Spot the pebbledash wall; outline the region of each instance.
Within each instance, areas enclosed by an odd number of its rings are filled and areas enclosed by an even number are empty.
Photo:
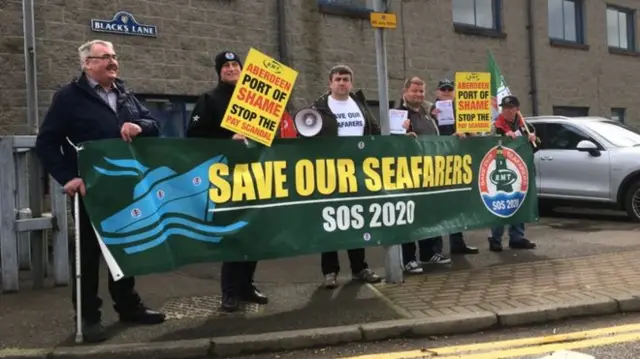
[[[163,119],[166,136],[180,135],[196,96],[212,87],[217,80],[213,66],[213,58],[217,52],[229,49],[245,56],[251,45],[300,71],[292,104],[294,109],[307,105],[326,89],[328,68],[337,63],[348,63],[355,71],[355,83],[375,105],[377,98],[377,87],[374,36],[366,11],[357,11],[340,5],[372,7],[369,0],[35,0],[36,51],[39,112],[41,121],[55,91],[81,72],[76,50],[81,43],[93,39],[112,40],[121,59],[121,78]],[[524,114],[584,114],[617,117],[629,123],[640,124],[640,55],[637,51],[638,2],[631,0],[392,0],[390,10],[398,15],[398,28],[387,31],[387,47],[390,82],[390,100],[397,102],[403,81],[406,77],[416,75],[427,79],[430,94],[440,77],[453,77],[454,71],[487,71],[487,49],[492,51],[512,91],[520,97]],[[26,132],[26,84],[24,71],[22,5],[20,0],[2,0],[0,4],[0,68],[4,77],[0,84],[0,134],[21,134]],[[140,24],[154,26],[155,36],[138,36],[97,32],[92,29],[92,19],[111,21],[120,10],[129,13]],[[533,63],[530,56],[527,8],[534,1],[532,16]],[[284,26],[279,26],[279,2],[284,1]],[[128,17],[115,17],[115,22],[132,21]],[[537,86],[532,89],[532,66]],[[533,108],[534,94],[538,108]]]

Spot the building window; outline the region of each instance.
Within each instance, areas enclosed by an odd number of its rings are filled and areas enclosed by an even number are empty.
[[[608,44],[609,47],[619,48],[633,51],[635,50],[634,23],[634,11],[627,9],[609,6],[606,11],[607,22]]]
[[[318,7],[320,12],[329,14],[355,17],[368,18],[370,12],[372,12],[374,8],[373,4],[373,0],[317,0]]]
[[[453,0],[452,4],[453,10],[453,22],[456,24],[465,25],[482,28],[499,30],[499,23],[497,14],[500,7],[499,0]]]
[[[557,116],[576,117],[583,117],[589,115],[589,107],[583,107],[563,106],[553,106],[553,115]]]
[[[379,101],[375,100],[367,100],[366,103],[368,109],[378,122],[380,122],[380,105]],[[389,109],[393,109],[395,105],[395,101],[390,99],[389,104]]]
[[[172,96],[140,94],[136,95],[143,105],[149,109],[151,113],[160,122],[160,137],[169,137],[178,138],[185,137],[188,124],[190,121],[190,114],[195,106],[197,98],[192,96]]]
[[[549,36],[552,39],[580,43],[584,43],[582,17],[582,0],[548,0],[548,14]]]
[[[626,112],[625,108],[612,108],[611,111],[611,119],[624,123],[625,121],[625,112]]]

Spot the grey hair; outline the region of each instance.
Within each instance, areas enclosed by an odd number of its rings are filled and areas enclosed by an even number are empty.
[[[92,40],[81,45],[78,49],[79,58],[80,62],[81,69],[84,70],[85,63],[88,56],[90,55],[93,45],[97,44],[102,45],[108,48],[113,51],[114,48],[113,43],[103,40],[99,40],[95,39],[97,40]]]

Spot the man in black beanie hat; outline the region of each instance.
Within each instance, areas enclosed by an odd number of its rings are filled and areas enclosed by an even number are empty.
[[[240,76],[242,68],[242,63],[238,55],[230,51],[225,51],[218,54],[215,58],[215,67],[220,81],[216,87],[200,96],[192,113],[190,122],[187,131],[187,137],[245,140],[244,136],[222,128],[221,123],[232,96],[236,84]],[[267,304],[269,299],[253,286],[253,278],[257,263],[256,261],[247,261],[245,262],[226,262],[222,263],[221,276],[222,298],[221,309],[230,312],[237,311],[241,300],[248,302],[260,304]]]

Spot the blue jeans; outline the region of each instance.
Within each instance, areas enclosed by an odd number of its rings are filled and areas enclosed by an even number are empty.
[[[524,239],[524,235],[525,227],[524,223],[520,223],[518,224],[513,224],[509,225],[509,231],[508,229],[509,238],[509,242],[512,243],[520,241]],[[491,233],[488,241],[501,244],[502,240],[502,237],[504,233],[504,226],[497,226],[491,228]]]

